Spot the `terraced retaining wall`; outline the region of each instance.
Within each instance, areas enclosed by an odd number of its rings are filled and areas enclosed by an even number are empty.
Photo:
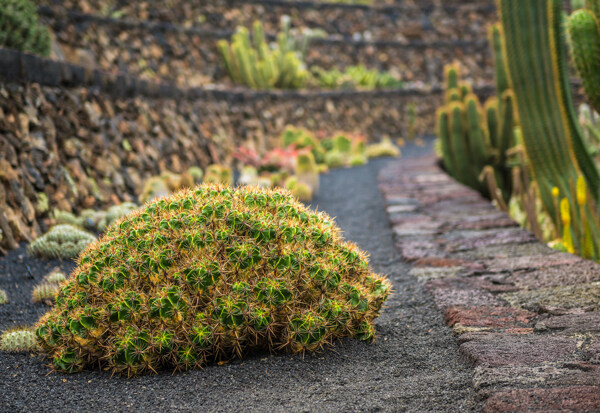
[[[167,24],[114,19],[74,13],[62,15],[47,10],[45,20],[54,30],[61,54],[70,62],[111,71],[117,70],[147,79],[163,78],[174,82],[181,86],[192,87],[215,83],[226,84],[230,82],[217,47],[217,40],[231,37],[232,31],[217,31],[193,28],[189,29]],[[471,41],[452,40],[445,36],[436,41],[413,40],[407,43],[383,39],[368,41],[358,41],[346,39],[316,38],[309,43],[306,61],[308,67],[343,68],[349,65],[364,64],[371,68],[390,71],[407,81],[425,83],[435,87],[443,82],[443,65],[457,59],[463,64],[465,75],[470,77],[475,85],[491,84],[493,80],[493,62],[486,38],[483,33],[479,39]]]
[[[456,182],[437,167],[435,156],[425,158],[404,160],[390,164],[380,175],[380,187],[387,202],[387,209],[396,237],[397,246],[403,258],[415,264],[410,273],[424,283],[455,333],[463,359],[475,368],[473,386],[484,403],[483,412],[548,411],[600,411],[600,265],[573,255],[556,251],[537,241],[532,234],[521,228],[504,213],[496,209],[476,192]]]
[[[194,27],[213,30],[230,30],[239,25],[250,27],[254,20],[262,20],[268,33],[274,34],[278,31],[280,17],[284,15],[290,16],[293,27],[321,28],[329,35],[349,38],[354,36],[369,37],[374,39],[403,42],[414,40],[425,41],[454,40],[473,41],[485,38],[487,25],[497,20],[496,9],[493,1],[459,3],[454,5],[418,2],[402,2],[396,5],[374,7],[313,2],[290,2],[278,0],[264,1],[216,0],[180,0],[171,2],[169,7],[164,7],[164,2],[158,0],[136,1],[119,1],[107,9],[105,1],[76,2],[47,0],[43,2],[61,14],[69,10],[90,14],[110,16],[129,19],[167,23],[178,22],[186,27]]]
[[[0,141],[0,227],[5,235],[0,246],[12,249],[19,240],[26,240],[39,234],[41,224],[51,208],[77,211],[85,207],[101,206],[135,198],[143,180],[166,169],[179,173],[193,164],[204,167],[213,162],[230,163],[232,153],[237,145],[249,145],[261,150],[272,148],[285,125],[291,124],[330,134],[340,130],[364,133],[371,140],[387,134],[393,137],[405,136],[408,125],[408,103],[414,104],[417,111],[416,133],[432,131],[435,111],[442,98],[442,91],[406,90],[382,92],[255,92],[245,89],[222,90],[182,89],[170,84],[149,82],[121,74],[115,75],[66,63],[0,49]],[[480,94],[489,94],[493,90],[481,89]]]

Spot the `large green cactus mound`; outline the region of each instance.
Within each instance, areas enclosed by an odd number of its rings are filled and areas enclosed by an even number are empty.
[[[36,332],[41,346],[53,359],[56,370],[71,372],[94,366],[129,375],[135,375],[167,369],[187,370],[211,362],[236,358],[256,350],[300,352],[318,350],[338,338],[349,337],[369,341],[374,337],[373,319],[377,317],[391,287],[386,279],[370,272],[366,256],[354,245],[344,241],[333,221],[325,214],[311,212],[285,191],[206,185],[155,201],[113,224],[102,238],[89,246],[79,258],[78,266],[63,285],[56,299],[56,306],[39,321]]]

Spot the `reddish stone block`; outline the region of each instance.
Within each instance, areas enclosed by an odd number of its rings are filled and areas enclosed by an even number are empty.
[[[397,242],[396,246],[398,247],[400,254],[404,260],[409,262],[428,257],[444,258],[443,252],[438,248],[436,244],[430,241],[422,240],[417,241],[403,241]]]
[[[416,267],[463,267],[470,264],[462,260],[447,258],[429,257],[425,257],[417,260],[412,264]]]
[[[438,279],[430,281],[425,285],[426,290],[433,294],[436,305],[441,309],[445,309],[452,306],[483,306],[498,307],[502,306],[501,302],[488,292],[482,289],[478,288],[472,286],[472,281],[467,279],[459,278],[447,278],[445,279]]]
[[[466,334],[461,337],[462,343],[459,348],[460,353],[466,360],[474,365],[498,366],[517,365],[528,365],[551,361],[565,361],[574,360],[577,347],[577,339],[572,337],[537,335],[513,335],[497,333],[470,334]]]
[[[596,333],[600,332],[600,312],[587,312],[588,313],[562,315],[550,317],[536,324],[536,330],[545,331],[559,331],[566,334]]]
[[[583,259],[572,254],[555,251],[554,253],[548,254],[516,257],[514,256],[490,259],[483,262],[488,272],[500,272],[504,273],[508,271],[512,272],[516,271],[540,269],[564,265],[572,265],[584,261]]]
[[[527,327],[531,320],[537,314],[519,308],[507,307],[479,307],[457,306],[453,306],[446,309],[445,316],[446,322],[451,326],[458,323],[463,326],[484,327],[490,327],[500,329],[512,328],[514,329]]]
[[[520,412],[527,411],[550,412],[568,411],[569,412],[585,412],[600,411],[600,386],[572,386],[570,387],[551,388],[519,389],[494,393],[488,398],[483,407],[483,411],[487,413],[494,412]]]

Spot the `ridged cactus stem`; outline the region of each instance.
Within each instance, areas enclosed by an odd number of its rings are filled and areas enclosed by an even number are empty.
[[[552,217],[556,216],[552,193],[553,186],[558,186],[563,194],[571,194],[570,181],[574,182],[581,170],[593,196],[597,201],[600,179],[596,167],[586,151],[572,101],[566,61],[564,30],[561,19],[562,2],[558,0],[498,0],[498,7],[502,21],[503,43],[511,87],[514,93],[523,135],[523,141],[530,167],[536,181],[545,208]]]

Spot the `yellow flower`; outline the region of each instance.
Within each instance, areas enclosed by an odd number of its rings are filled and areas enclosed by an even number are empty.
[[[552,193],[553,197],[558,198],[560,192],[558,186],[557,188],[556,186],[552,188]]]
[[[586,184],[584,179],[583,176],[579,176],[577,180],[576,188],[576,192],[577,202],[580,206],[584,206],[586,202],[586,192],[587,194]]]
[[[560,203],[560,212],[562,221],[565,226],[569,225],[571,221],[570,208],[569,202],[567,198],[563,198]]]

